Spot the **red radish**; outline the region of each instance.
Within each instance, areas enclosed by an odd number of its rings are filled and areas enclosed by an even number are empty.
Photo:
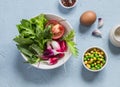
[[[58,58],[54,57],[52,58],[50,58],[49,61],[50,65],[53,65],[57,63],[58,62]]]
[[[64,52],[67,51],[67,45],[65,40],[61,40],[63,41],[59,41],[60,47],[62,49],[56,51],[60,52]]]
[[[55,50],[60,50],[61,49],[59,43],[56,41],[52,40],[51,43],[52,48]]]
[[[62,58],[66,55],[64,53],[61,53],[56,55],[58,58]]]
[[[60,50],[60,48],[61,50],[60,45],[57,41],[53,40],[48,42],[47,43],[47,49]]]

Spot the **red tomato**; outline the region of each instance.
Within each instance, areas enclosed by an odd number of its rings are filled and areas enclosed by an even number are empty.
[[[58,39],[62,37],[65,31],[65,30],[64,26],[59,23],[58,21],[54,20],[49,20],[47,24],[46,25],[46,26],[51,25],[52,25],[52,29],[51,30],[53,34],[52,40],[53,39]]]
[[[58,39],[62,37],[65,31],[65,30],[64,26],[60,24],[57,24],[53,26],[52,29],[53,37],[51,38],[55,39]]]
[[[58,21],[54,20],[49,20],[46,25],[46,26],[51,25],[53,26],[59,23]]]

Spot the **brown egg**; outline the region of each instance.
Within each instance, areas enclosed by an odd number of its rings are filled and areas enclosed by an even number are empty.
[[[89,26],[93,24],[96,20],[96,13],[92,11],[87,11],[83,13],[80,18],[80,22],[82,25]]]

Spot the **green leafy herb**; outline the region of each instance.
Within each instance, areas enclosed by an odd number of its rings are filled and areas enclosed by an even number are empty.
[[[78,56],[78,50],[75,43],[73,39],[74,39],[75,33],[72,29],[67,35],[62,38],[67,42],[67,44],[70,49],[70,50],[74,56]]]
[[[51,26],[50,26],[45,27],[45,25],[48,20],[46,19],[44,14],[42,14],[29,20],[23,19],[22,19],[20,24],[17,25],[18,31],[19,31],[19,35],[14,38],[14,41],[17,42],[17,46],[20,51],[28,58],[28,61],[26,61],[32,64],[36,63],[40,61],[41,61],[40,54],[41,56],[45,48],[45,45],[48,41],[52,40],[52,34],[50,30],[51,30]]]

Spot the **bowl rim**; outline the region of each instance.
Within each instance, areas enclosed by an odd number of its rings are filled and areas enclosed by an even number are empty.
[[[115,34],[116,30],[120,29],[120,25],[118,25],[114,27],[113,30],[113,35],[114,39],[118,42],[120,42],[120,40],[117,39]]]
[[[59,0],[60,5],[65,8],[68,9],[72,8],[76,6],[78,2],[78,0],[75,1],[77,2],[73,3],[75,4],[69,7],[63,5],[61,1],[62,0]]]
[[[38,69],[48,70],[57,68],[61,66],[67,62],[70,58],[72,55],[72,53],[69,53],[69,55],[67,57],[62,63],[58,64],[60,62],[56,63],[59,65],[54,64],[57,66],[51,65],[53,67],[48,67],[48,68],[36,66],[36,64],[30,64],[29,62],[30,65]],[[56,14],[52,13],[43,13],[46,17],[46,15],[53,16],[54,16],[64,20],[65,18],[62,17]],[[24,58],[26,62],[28,60],[26,56],[22,53],[20,51],[21,56],[22,54],[23,60]],[[65,21],[71,29],[69,30],[73,30],[73,28],[70,23],[66,20]],[[77,37],[74,37],[74,40],[76,43],[75,38]],[[37,15],[35,16],[34,17],[39,16]],[[42,13],[41,12],[41,14],[42,14]],[[69,50],[69,49],[68,48],[68,50]],[[58,61],[59,61],[59,60],[58,59]],[[33,17],[32,17],[32,18],[33,18]]]
[[[118,41],[115,37],[115,32],[118,27],[120,27],[120,24],[115,26],[110,30],[109,34],[109,38],[111,43],[116,47],[120,47],[119,43],[120,43],[120,41]]]
[[[92,72],[97,72],[103,70],[106,66],[108,62],[108,56],[105,50],[102,48],[98,46],[92,46],[88,48],[84,51],[82,58],[82,63],[84,67],[88,70]],[[106,60],[106,62],[102,68],[97,70],[94,70],[87,68],[85,64],[84,63],[84,54],[89,50],[94,48],[96,48],[102,50],[105,54],[106,58],[105,56]]]

